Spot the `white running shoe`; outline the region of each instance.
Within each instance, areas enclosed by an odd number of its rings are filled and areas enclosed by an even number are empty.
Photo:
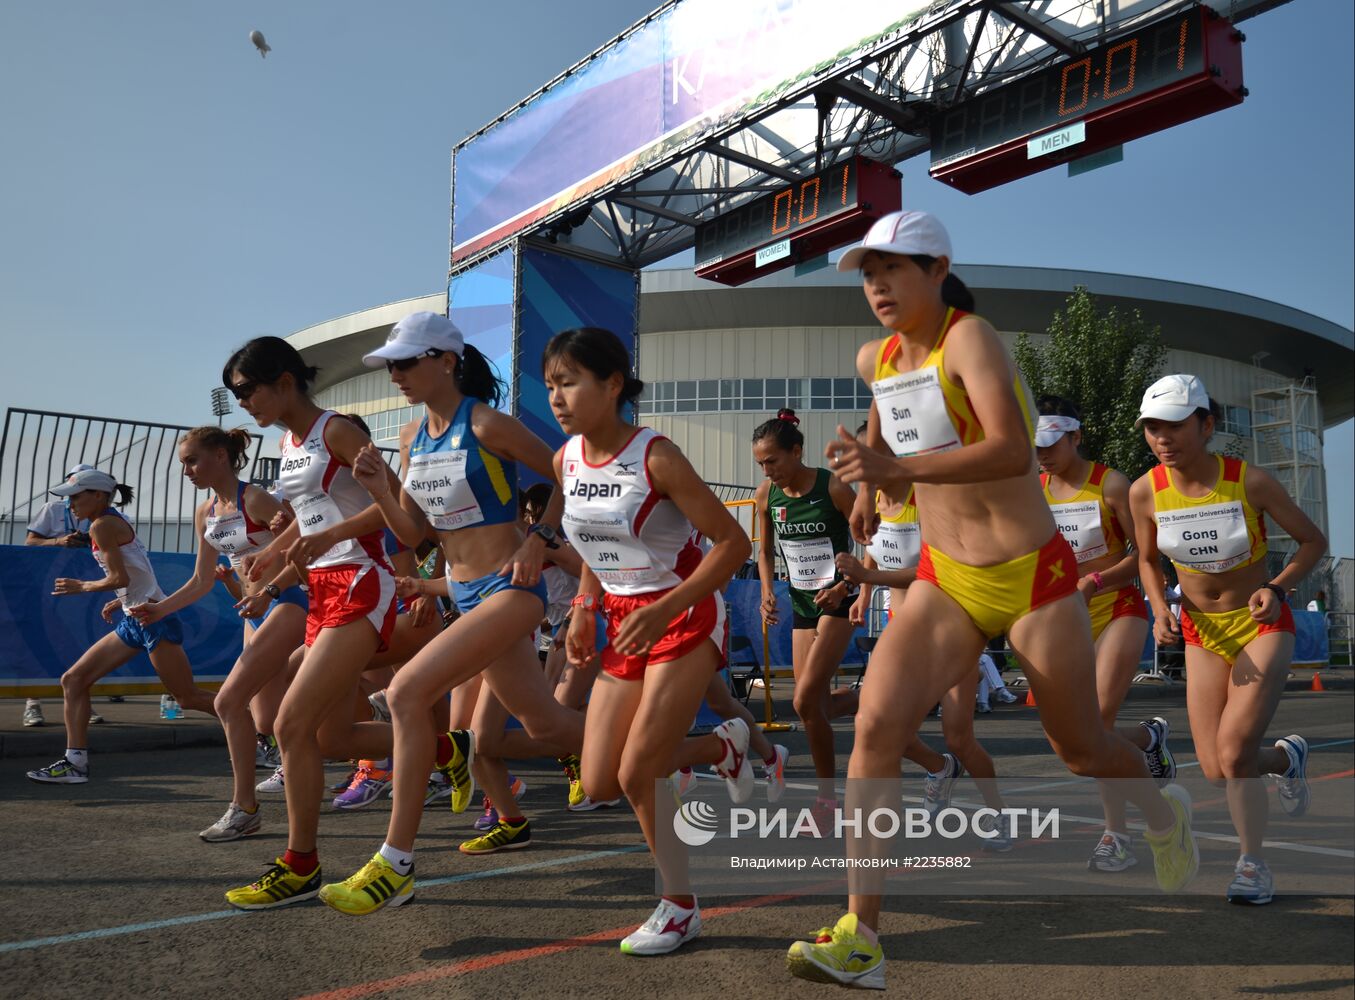
[[[924,806],[932,819],[942,810],[949,807],[955,784],[964,772],[964,768],[957,758],[949,753],[944,753],[945,766],[941,772],[934,774],[928,771],[924,780]]]
[[[763,775],[767,788],[767,802],[775,804],[784,794],[786,789],[785,772],[785,766],[789,756],[789,749],[783,745],[774,745],[775,758],[773,763],[763,763]]]
[[[450,798],[452,791],[452,786],[450,782],[441,772],[434,770],[429,776],[425,802],[425,806],[441,800]]]
[[[30,700],[26,702],[22,718],[22,723],[24,727],[39,727],[45,725],[45,720],[43,711],[40,702],[34,700]]]
[[[1137,864],[1137,858],[1131,848],[1131,838],[1108,830],[1103,834],[1087,863],[1089,870],[1112,873],[1123,871]]]
[[[280,764],[271,776],[256,785],[256,792],[261,794],[284,793],[284,775],[283,768]]]
[[[602,808],[611,808],[619,805],[623,799],[619,798],[608,800],[596,800],[586,794],[579,802],[571,802],[567,804],[567,810],[571,812],[583,812],[592,811]]]
[[[734,718],[721,723],[712,731],[724,744],[724,756],[715,766],[717,773],[726,780],[731,801],[735,804],[745,804],[752,796],[754,785],[753,770],[747,756],[750,734],[748,727],[742,718]]]
[[[258,833],[261,828],[261,808],[257,808],[253,814],[247,812],[232,802],[221,818],[199,834],[201,839],[209,843],[227,842]]]
[[[1306,772],[1306,764],[1309,751],[1309,746],[1305,738],[1299,735],[1291,735],[1277,741],[1275,745],[1286,753],[1289,761],[1289,767],[1280,777],[1278,792],[1280,803],[1285,813],[1292,818],[1302,817],[1310,805],[1311,791]]]
[[[1243,854],[1235,864],[1235,876],[1226,892],[1226,898],[1229,903],[1248,905],[1265,905],[1271,902],[1274,896],[1274,883],[1273,876],[1265,861]]]
[[[701,928],[699,908],[685,909],[667,899],[661,899],[653,914],[634,932],[621,941],[620,948],[624,954],[646,956],[667,954],[699,935]]]

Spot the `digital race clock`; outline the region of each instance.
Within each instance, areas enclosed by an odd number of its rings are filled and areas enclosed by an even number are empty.
[[[695,239],[696,276],[735,286],[860,239],[876,219],[901,207],[900,176],[891,166],[857,156],[759,197],[698,226]]]
[[[1089,51],[1080,57],[1051,66],[941,112],[933,119],[930,175],[971,194],[1237,104],[1243,101],[1241,34],[1211,9],[1195,6]]]

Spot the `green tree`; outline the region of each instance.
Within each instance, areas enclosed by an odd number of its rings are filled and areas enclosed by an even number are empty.
[[[1083,453],[1126,474],[1132,480],[1143,474],[1154,463],[1141,431],[1134,426],[1144,391],[1160,376],[1167,355],[1159,327],[1147,325],[1137,309],[1126,315],[1113,308],[1102,311],[1096,298],[1079,285],[1049,323],[1047,340],[1037,345],[1025,331],[1017,337],[1014,358],[1034,396],[1057,395],[1074,401],[1082,412]]]

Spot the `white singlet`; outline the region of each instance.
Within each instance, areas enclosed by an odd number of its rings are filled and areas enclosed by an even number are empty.
[[[629,596],[669,589],[679,584],[701,559],[700,549],[692,542],[693,527],[674,503],[654,491],[647,472],[647,459],[651,444],[662,436],[651,429],[641,427],[611,460],[599,466],[590,465],[584,457],[583,442],[580,436],[571,437],[565,446],[562,461],[565,506],[562,525],[570,541],[608,593]]]
[[[328,421],[340,415],[326,409],[301,439],[291,432],[284,433],[281,444],[279,482],[296,515],[301,536],[316,534],[364,511],[373,503],[370,495],[353,477],[351,468],[331,454],[323,438]],[[322,568],[343,565],[385,565],[382,532],[378,530],[358,538],[339,542],[310,564],[310,568]]]

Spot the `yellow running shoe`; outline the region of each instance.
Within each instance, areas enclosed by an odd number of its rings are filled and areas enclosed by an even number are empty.
[[[267,909],[292,904],[313,898],[320,892],[321,872],[319,866],[310,875],[298,875],[279,856],[262,878],[250,885],[230,890],[225,893],[226,902],[237,908],[247,910]]]
[[[452,746],[451,757],[446,761],[436,762],[436,768],[449,780],[452,790],[449,800],[452,812],[463,813],[473,797],[476,787],[471,768],[474,759],[475,741],[474,733],[469,730],[452,730],[447,733]]]
[[[1192,834],[1192,807],[1189,792],[1178,784],[1170,784],[1160,792],[1167,799],[1175,818],[1175,823],[1168,833],[1159,836],[1147,831],[1144,837],[1153,850],[1158,884],[1164,892],[1173,893],[1183,890],[1197,875],[1199,864],[1198,845]]]
[[[498,823],[483,835],[460,845],[460,852],[470,855],[478,855],[494,853],[503,850],[511,850],[524,848],[530,845],[530,823],[525,819],[515,825],[501,819]]]
[[[567,806],[573,807],[583,802],[586,796],[583,790],[580,775],[581,761],[576,753],[557,757],[557,762],[561,767],[568,782]]]
[[[881,947],[870,943],[858,933],[858,917],[849,913],[839,919],[835,927],[820,929],[815,942],[797,941],[790,946],[786,960],[788,971],[796,977],[816,982],[837,984],[860,988],[884,989],[884,959]]]
[[[412,866],[409,874],[401,876],[379,852],[356,873],[342,883],[327,884],[319,889],[319,899],[325,904],[343,913],[354,915],[367,915],[387,905],[398,906],[412,899],[414,879]]]

